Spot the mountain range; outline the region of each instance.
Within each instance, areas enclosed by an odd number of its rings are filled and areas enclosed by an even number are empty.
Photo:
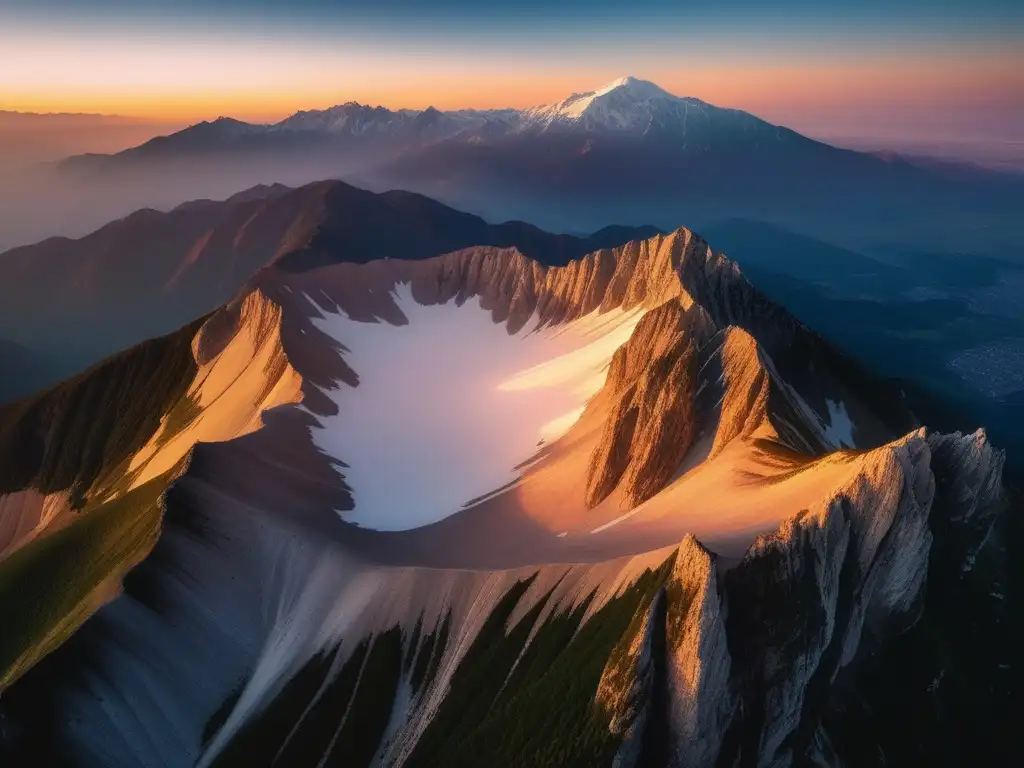
[[[36,113],[0,111],[0,173],[42,162],[57,162],[71,155],[86,152],[111,152],[144,142],[158,133],[182,129],[182,124],[98,114]]]
[[[1005,619],[1018,597],[1003,551],[1021,503],[1003,483],[1004,458],[983,432],[946,434],[925,428],[900,389],[875,378],[751,284],[735,264],[685,228],[545,264],[516,249],[480,244],[428,258],[376,258],[331,239],[330,259],[271,260],[218,309],[166,336],[142,343],[45,392],[0,408],[0,603],[7,628],[0,639],[0,755],[11,765],[659,766],[1008,764],[1019,730],[1005,698],[1020,628]]]
[[[987,248],[997,248],[1009,237],[1020,237],[1012,221],[1024,197],[1024,177],[979,170],[952,179],[944,170],[829,146],[739,110],[721,108],[694,98],[678,97],[647,81],[625,76],[592,91],[573,94],[560,102],[521,110],[393,110],[350,102],[323,110],[299,112],[275,124],[251,124],[228,118],[201,123],[113,155],[71,157],[61,165],[66,178],[136,184],[136,197],[167,195],[171,189],[183,199],[218,194],[225,183],[236,189],[256,183],[303,183],[334,174],[372,189],[409,188],[486,216],[513,215],[558,230],[589,231],[610,220],[672,229],[682,222],[700,228],[734,217],[759,219],[842,244],[860,246],[898,240],[955,248],[967,226]],[[146,189],[159,178],[163,191]]]
[[[1020,181],[1012,176],[838,150],[744,113],[669,94],[652,83],[628,78],[528,110],[390,110],[351,103],[258,126],[222,117],[112,156],[76,158],[57,167],[55,181],[90,217],[131,204],[133,211],[79,238],[54,237],[0,254],[0,766],[414,768],[717,768],[831,766],[1013,765],[1022,750],[1016,659],[1024,639],[1021,470],[1023,317],[1017,309]],[[14,191],[40,225],[59,233],[62,201]],[[345,172],[379,191],[322,178]],[[423,195],[462,202],[491,221]]]
[[[660,132],[691,139],[694,151],[706,148],[710,129],[741,125],[762,141],[782,139],[782,130],[740,111],[715,107],[698,99],[676,97],[653,83],[630,77],[623,77],[592,91],[573,94],[561,102],[524,109],[460,110],[442,111],[430,106],[422,110],[401,109],[395,110],[349,102],[322,110],[300,111],[274,124],[253,124],[223,116],[211,122],[202,122],[165,137],[157,137],[139,146],[113,155],[85,155],[68,161],[71,165],[89,162],[111,163],[184,151],[244,150],[271,146],[277,141],[283,148],[298,135],[311,140],[316,136],[369,142],[382,140],[429,141],[460,138],[474,142],[520,134],[542,134],[562,131],[652,136]]]
[[[141,210],[79,239],[54,238],[0,255],[0,338],[9,340],[1,356],[0,402],[27,394],[81,370],[108,355],[206,314],[231,297],[252,273],[272,263],[300,271],[342,260],[361,261],[380,255],[420,259],[476,244],[513,247],[544,264],[557,266],[586,253],[658,233],[656,227],[605,227],[589,236],[554,235],[519,221],[494,225],[416,194],[398,191],[376,194],[334,181],[292,189],[279,184],[254,187],[222,201],[194,200],[167,212]],[[1021,389],[1013,368],[1023,351],[1012,339],[1024,336],[1024,320],[1006,299],[1024,279],[1024,268],[1008,260],[914,250],[875,258],[763,222],[730,218],[700,231],[739,264],[764,292],[877,372],[956,405],[957,417],[940,421],[947,429],[968,429],[983,422],[1015,459],[1024,443],[1024,413],[1013,393]]]

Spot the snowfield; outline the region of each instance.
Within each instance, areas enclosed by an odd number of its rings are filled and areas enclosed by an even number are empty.
[[[395,290],[397,303],[409,321],[408,325],[358,322],[336,313],[313,322],[345,347],[345,360],[359,373],[360,384],[354,388],[342,384],[328,393],[338,407],[338,415],[324,419],[313,433],[316,447],[345,464],[344,477],[353,490],[355,510],[344,518],[361,526],[381,530],[406,530],[441,520],[475,499],[518,480],[520,466],[532,458],[541,444],[556,440],[578,420],[588,399],[603,386],[610,357],[630,336],[644,311],[594,313],[568,325],[535,330],[535,322],[513,335],[473,298],[464,304],[420,305],[412,297],[410,286],[401,283]]]

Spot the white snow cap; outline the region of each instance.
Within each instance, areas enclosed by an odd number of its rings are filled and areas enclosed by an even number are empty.
[[[557,128],[573,128],[643,132],[654,126],[685,126],[687,110],[710,108],[698,99],[681,97],[672,94],[652,82],[631,76],[623,76],[593,90],[575,93],[558,102],[525,109],[476,110],[468,109],[445,111],[434,110],[434,119],[423,121],[418,120],[427,110],[392,110],[349,102],[328,109],[298,112],[266,130],[305,130],[340,134],[367,135],[415,136],[426,133],[435,138],[456,136],[471,137],[480,132],[490,135]]]
[[[541,106],[530,111],[549,113],[553,111],[563,117],[578,118],[593,107],[598,109],[605,102],[629,102],[636,103],[659,99],[677,100],[677,98],[652,82],[641,80],[629,75],[615,80],[594,91],[573,94],[559,104]]]
[[[631,76],[625,76],[612,81],[601,88],[592,93],[595,98],[618,90],[636,99],[666,98],[673,99],[677,98],[654,83]]]
[[[622,130],[642,130],[651,124],[673,119],[682,115],[687,105],[700,105],[697,100],[680,98],[666,91],[654,83],[629,76],[614,80],[595,90],[573,94],[561,102],[536,107],[523,111],[524,127],[578,126]]]

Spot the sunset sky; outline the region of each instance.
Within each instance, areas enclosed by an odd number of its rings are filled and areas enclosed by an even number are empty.
[[[289,0],[227,0],[215,3],[196,0],[0,0],[0,110],[116,113],[166,121],[190,122],[225,115],[256,121],[276,120],[299,109],[321,108],[349,100],[395,107],[520,107],[557,100],[626,74],[653,80],[674,93],[751,111],[769,120],[818,133],[1021,138],[1024,121],[1024,4],[1015,0],[912,0],[847,3],[780,0],[773,2],[662,0],[485,3],[478,0]]]

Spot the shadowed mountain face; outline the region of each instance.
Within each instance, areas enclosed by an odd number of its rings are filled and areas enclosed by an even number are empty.
[[[915,250],[896,250],[871,257],[755,221],[731,220],[701,232],[743,267],[744,273],[766,293],[833,342],[880,374],[901,380],[903,387],[953,405],[957,416],[928,416],[930,425],[963,430],[979,423],[987,425],[992,438],[1007,450],[1009,461],[1019,467],[1024,453],[1024,415],[1014,401],[1024,389],[1024,314],[1011,297],[1024,290],[1024,264],[985,257],[973,251],[953,255]]]
[[[29,349],[20,344],[0,339],[0,398],[1,403],[25,393],[41,387],[51,380],[53,375],[42,360]]]
[[[0,608],[18,629],[0,641],[0,755],[17,765],[633,766],[1006,764],[1017,737],[1002,671],[1020,634],[991,593],[1009,583],[1001,557],[1015,501],[1002,484],[1003,457],[982,432],[943,434],[923,428],[905,399],[849,360],[751,284],[732,262],[683,229],[547,266],[514,249],[480,245],[425,259],[347,257],[329,237],[318,242],[329,265],[300,272],[272,263],[208,318],[114,358],[60,387],[1,410]],[[105,414],[83,431],[84,413]]]
[[[670,94],[652,83],[623,77],[597,90],[573,95],[559,103],[522,110],[391,110],[348,103],[324,111],[302,112],[273,125],[254,125],[226,118],[197,125],[115,155],[70,158],[63,169],[93,181],[116,179],[145,188],[145,179],[159,177],[166,186],[182,172],[195,178],[187,197],[210,194],[202,185],[213,168],[240,185],[271,180],[306,181],[329,173],[346,175],[371,188],[410,188],[485,215],[502,210],[550,228],[588,231],[607,220],[654,224],[670,230],[683,222],[699,229],[733,217],[755,218],[860,248],[886,240],[955,250],[970,244],[991,251],[1022,242],[1016,214],[1024,200],[1024,180],[1018,175],[981,171],[961,174],[830,146],[745,113]]]
[[[651,227],[608,227],[587,238],[551,234],[519,221],[493,225],[419,195],[397,191],[378,195],[337,182],[319,182],[296,190],[278,185],[249,189],[222,202],[193,201],[166,213],[142,209],[79,240],[55,238],[0,254],[0,333],[36,351],[52,368],[51,378],[44,382],[39,375],[23,382],[10,375],[3,391],[19,395],[82,368],[105,355],[173,329],[229,300],[251,274],[272,263],[288,271],[302,271],[341,260],[364,261],[377,257],[420,259],[478,244],[512,247],[545,264],[561,264],[599,248],[610,247],[657,232]]]

